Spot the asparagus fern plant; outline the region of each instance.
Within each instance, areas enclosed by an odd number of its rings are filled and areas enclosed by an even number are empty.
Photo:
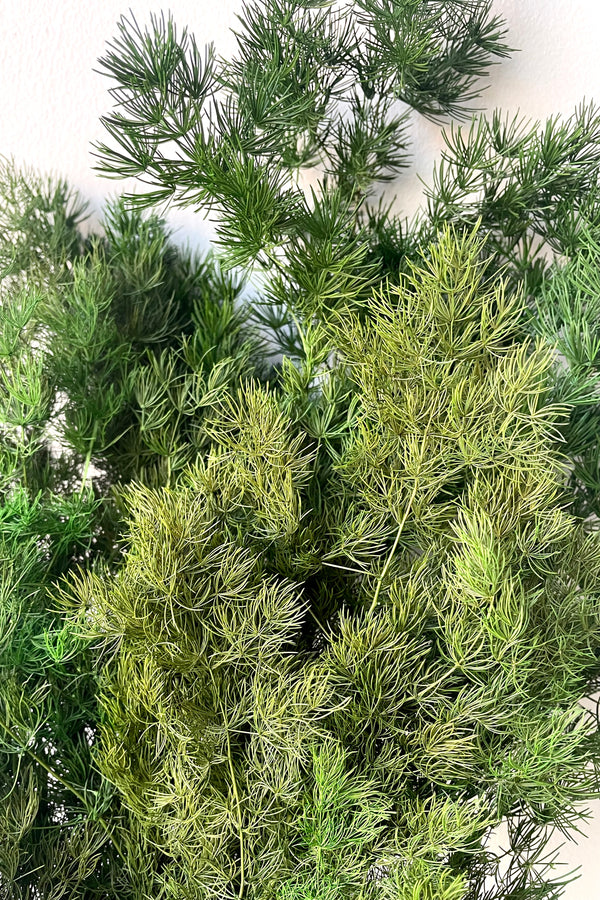
[[[71,570],[92,565],[100,558],[110,567],[118,561],[119,510],[109,492],[111,485],[134,477],[147,483],[167,484],[198,448],[197,427],[203,410],[250,366],[256,349],[241,306],[234,306],[238,283],[220,274],[212,258],[201,260],[175,248],[159,218],[130,214],[118,202],[106,212],[103,236],[82,234],[83,207],[62,182],[45,181],[5,163],[1,170],[4,201],[0,225],[3,277],[0,286],[0,574],[1,593],[0,624],[0,895],[10,897],[117,896],[129,886],[120,832],[133,827],[94,761],[98,725],[96,653],[68,625],[54,598],[56,580]]]
[[[422,215],[409,224],[381,192],[408,161],[410,110],[434,119],[469,117],[489,67],[508,53],[504,26],[487,0],[432,2],[251,0],[242,8],[234,58],[225,61],[160,15],[145,28],[126,16],[101,65],[113,79],[114,110],[103,119],[112,140],[95,148],[106,175],[136,175],[151,186],[109,206],[102,235],[82,234],[82,208],[64,185],[3,169],[0,219],[2,399],[0,678],[0,892],[7,897],[191,898],[521,900],[559,897],[565,882],[549,849],[553,830],[573,834],[598,790],[598,721],[579,703],[596,686],[600,665],[598,505],[598,190],[600,117],[592,105],[539,127],[495,116],[452,128]],[[170,201],[215,215],[220,265],[175,248],[160,218],[142,208]],[[231,271],[261,273],[251,308],[240,299],[241,280]],[[497,826],[509,832],[506,851],[494,849]]]
[[[497,281],[486,282],[479,239],[446,231],[401,285],[380,290],[360,314],[347,310],[302,333],[307,356],[303,365],[284,364],[277,384],[248,383],[237,400],[226,402],[207,426],[213,445],[176,489],[130,488],[125,495],[130,514],[124,565],[113,575],[102,568],[77,578],[66,590],[91,635],[107,648],[101,698],[103,720],[99,767],[116,788],[156,856],[145,858],[133,841],[127,846],[156,897],[353,898],[554,897],[562,882],[536,866],[555,826],[567,833],[581,818],[581,804],[597,793],[599,738],[596,717],[579,706],[600,672],[600,544],[564,506],[564,459],[556,451],[556,430],[565,409],[552,402],[551,351],[544,345],[519,342],[520,302]],[[490,832],[501,823],[508,824],[512,865],[491,848]]]

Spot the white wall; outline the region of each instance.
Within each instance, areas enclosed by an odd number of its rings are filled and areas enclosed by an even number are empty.
[[[103,138],[98,117],[109,109],[106,79],[93,72],[96,60],[103,52],[105,41],[116,35],[115,20],[131,7],[139,22],[145,22],[149,12],[160,10],[160,0],[154,4],[135,0],[0,0],[0,153],[41,169],[65,175],[98,210],[105,196],[122,188],[122,183],[102,180],[91,169],[90,140]],[[600,11],[595,0],[495,0],[495,9],[506,17],[509,27],[509,43],[521,51],[493,69],[485,99],[486,106],[521,112],[528,117],[543,118],[553,113],[570,114],[582,98],[600,100]],[[165,3],[181,26],[188,25],[200,42],[215,41],[220,52],[227,53],[233,42],[228,32],[242,0],[171,0]],[[567,888],[566,900],[595,900],[600,894],[596,886],[600,879],[600,808],[597,804],[597,824],[588,826],[589,838],[565,848],[564,859],[571,865],[584,865],[582,878]],[[416,174],[428,179],[441,144],[438,128],[422,120],[416,120],[413,135],[419,160],[400,185],[406,212],[417,207],[421,190]],[[205,221],[186,211],[173,218],[183,239],[202,243],[210,231]]]

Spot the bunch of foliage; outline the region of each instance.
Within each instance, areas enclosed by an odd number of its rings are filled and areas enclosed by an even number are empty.
[[[77,462],[92,463],[109,483],[132,477],[161,484],[167,481],[189,461],[189,447],[195,445],[194,421],[202,418],[202,411],[244,372],[253,370],[261,342],[247,323],[248,313],[237,301],[241,288],[239,280],[221,273],[212,255],[203,257],[175,247],[163,221],[155,215],[147,217],[127,209],[121,199],[109,205],[103,218],[103,236],[81,234],[83,208],[62,182],[45,184],[30,173],[16,171],[9,163],[0,171],[3,194],[7,200],[0,228],[1,241],[0,262],[4,262],[3,330],[10,341],[21,332],[25,356],[11,358],[10,369],[16,386],[4,385],[6,396],[19,403],[19,377],[43,396],[42,422],[51,417],[61,446],[68,447]],[[30,456],[41,441],[26,427],[24,438]]]
[[[449,220],[471,228],[477,220],[487,237],[484,253],[514,281],[536,290],[548,264],[546,250],[562,253],[576,249],[582,221],[597,224],[600,118],[594,106],[583,104],[567,122],[555,117],[542,126],[495,113],[490,119],[474,117],[467,131],[455,123],[445,137],[447,147],[428,191],[428,210],[409,226],[377,193],[410,161],[409,125],[413,111],[437,121],[450,114],[456,121],[469,116],[489,66],[508,54],[502,20],[491,15],[490,0],[440,2],[360,0],[335,5],[317,0],[248,0],[239,15],[238,49],[232,60],[219,59],[210,46],[203,58],[193,36],[184,29],[180,36],[171,18],[154,17],[148,30],[126,16],[100,65],[117,84],[110,89],[116,106],[102,121],[114,141],[98,145],[99,170],[112,177],[137,176],[154,189],[132,193],[130,202],[142,206],[164,201],[217,212],[217,237],[225,260],[240,266],[258,266],[279,277],[268,279],[273,299],[309,315],[323,313],[336,304],[361,297],[369,278],[396,277],[399,268]]]
[[[114,142],[96,148],[107,175],[138,175],[152,187],[109,205],[102,235],[83,233],[83,209],[65,185],[1,167],[1,456],[0,741],[0,894],[8,899],[48,897],[214,898],[454,900],[539,900],[559,896],[563,886],[548,850],[553,828],[570,835],[584,816],[581,804],[598,793],[598,722],[579,705],[600,675],[598,500],[598,194],[600,117],[591,105],[540,127],[494,117],[451,130],[422,215],[409,224],[378,194],[409,159],[408,127],[412,110],[433,119],[468,116],[488,66],[509,53],[489,0],[357,0],[342,6],[316,0],[249,0],[241,10],[236,56],[223,61],[161,15],[146,29],[124,17],[102,64],[114,80],[115,110],[103,120]],[[176,248],[160,218],[140,211],[159,202],[192,205],[215,215],[221,266]],[[242,301],[235,268],[261,274],[252,312]],[[494,828],[508,830],[506,851],[495,850]]]
[[[597,394],[593,342],[599,330],[592,282],[583,289],[584,300],[576,300],[578,276],[570,269],[562,303],[547,286],[567,258],[586,257],[586,272],[593,273],[593,251],[600,222],[600,114],[593,103],[582,103],[569,119],[554,117],[542,125],[494,112],[490,118],[472,116],[467,128],[456,121],[469,116],[490,66],[508,54],[503,21],[492,14],[489,0],[439,2],[360,0],[335,5],[317,0],[247,0],[240,13],[236,52],[230,61],[217,57],[211,45],[203,55],[186,28],[179,35],[171,17],[154,17],[147,29],[126,16],[100,65],[113,82],[114,110],[102,119],[113,142],[96,146],[99,170],[111,177],[136,176],[151,189],[138,189],[127,198],[136,209],[159,202],[198,208],[214,216],[222,263],[260,273],[262,288],[255,312],[280,352],[301,360],[305,351],[297,325],[329,320],[331,312],[349,305],[360,311],[381,281],[396,284],[446,223],[471,231],[476,225],[486,239],[481,251],[491,269],[505,279],[508,290],[523,295],[523,336],[541,333],[554,345],[563,327],[571,334],[567,342],[587,342],[588,363],[581,365],[581,349],[561,350],[571,362],[557,374],[557,396],[575,409],[560,429],[570,455],[577,459],[572,490],[586,500],[580,512],[593,515],[597,490]],[[381,192],[410,160],[409,125],[415,112],[437,121],[450,114],[456,120],[444,135],[446,146],[426,193],[426,207],[410,222],[402,218],[396,199]]]
[[[116,565],[120,514],[108,492],[111,484],[131,478],[165,485],[196,449],[195,434],[204,407],[252,363],[252,336],[243,334],[245,313],[233,304],[239,287],[219,272],[211,258],[199,260],[175,248],[159,218],[129,214],[118,202],[106,212],[103,237],[82,234],[83,208],[63,182],[44,181],[5,162],[0,173],[4,202],[0,218],[0,434],[0,893],[4,897],[116,896],[128,884],[119,835],[124,819],[113,787],[101,777],[93,760],[98,725],[96,656],[67,624],[55,601],[55,582],[73,568],[88,567],[101,557],[106,565]]]
[[[563,429],[563,451],[570,460],[569,484],[572,510],[592,527],[596,527],[600,512],[600,405],[598,401],[598,378],[600,370],[600,251],[598,230],[581,224],[577,252],[551,267],[535,300],[534,328],[555,348],[557,364],[555,372],[555,396],[566,400],[571,409],[568,421]]]
[[[385,288],[370,299],[367,316],[346,310],[328,324],[303,331],[307,362],[284,364],[277,385],[248,383],[238,399],[225,404],[207,427],[214,444],[177,488],[155,491],[136,485],[125,493],[130,516],[124,565],[113,575],[101,568],[71,582],[68,595],[82,603],[81,620],[108,649],[101,699],[104,715],[98,763],[107,780],[118,788],[143,838],[159,852],[146,863],[154,897],[353,898],[553,897],[561,885],[539,863],[554,826],[566,831],[580,820],[580,804],[596,794],[600,746],[596,718],[578,704],[600,671],[600,542],[560,505],[564,492],[563,460],[555,451],[556,425],[565,410],[551,402],[550,349],[518,341],[519,303],[499,282],[486,282],[477,236],[458,237],[448,230],[398,287]],[[510,864],[488,839],[501,821],[510,829]],[[130,843],[133,861],[144,858]]]

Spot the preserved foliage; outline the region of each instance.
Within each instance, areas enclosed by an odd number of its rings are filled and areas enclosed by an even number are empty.
[[[0,896],[6,900],[75,898],[317,900],[540,900],[558,897],[570,876],[558,875],[552,834],[576,834],[598,789],[598,715],[582,702],[597,688],[600,662],[598,506],[598,233],[599,115],[591,104],[540,127],[494,115],[451,127],[422,212],[408,223],[383,191],[408,162],[410,117],[469,119],[489,67],[508,53],[503,25],[487,0],[360,0],[336,5],[318,0],[249,0],[240,13],[235,56],[225,61],[161,14],[145,28],[125,17],[101,64],[113,81],[107,143],[98,146],[99,168],[112,177],[136,175],[149,186],[107,206],[101,235],[84,230],[85,208],[65,183],[0,165]],[[141,212],[157,203],[195,206],[216,218],[218,259],[177,248],[159,215]],[[260,276],[250,301],[241,293],[248,274]]]

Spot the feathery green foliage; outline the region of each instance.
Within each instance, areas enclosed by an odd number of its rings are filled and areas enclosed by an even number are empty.
[[[358,214],[373,186],[388,180],[406,164],[408,114],[399,107],[398,100],[430,117],[466,113],[478,79],[492,62],[507,54],[502,22],[491,14],[489,0],[454,0],[450,3],[386,2],[367,0],[338,7],[326,2],[299,3],[294,0],[261,0],[245,4],[239,21],[238,51],[230,62],[217,58],[212,47],[202,56],[193,37],[185,30],[179,35],[171,17],[154,17],[146,31],[132,18],[121,18],[118,34],[101,63],[114,80],[115,111],[102,119],[115,143],[99,145],[100,169],[112,176],[137,175],[156,189],[131,195],[131,201],[143,206],[165,200],[218,211],[218,241],[228,263],[244,266],[257,262],[268,268],[277,268],[281,244],[287,244],[290,268],[285,277],[298,282],[299,300],[311,306],[338,297],[355,297],[365,282],[365,246]],[[299,183],[300,171],[317,167],[321,170],[326,202],[309,203]],[[302,272],[311,282],[302,284]]]
[[[427,207],[411,223],[404,221],[393,198],[385,199],[380,192],[410,158],[409,115],[468,117],[490,66],[508,53],[503,24],[485,0],[445,3],[359,1],[340,5],[289,0],[253,0],[242,7],[234,57],[224,61],[209,47],[203,57],[188,30],[178,32],[170,16],[153,17],[147,29],[126,16],[100,64],[113,82],[114,109],[103,120],[112,142],[96,146],[100,170],[113,177],[136,175],[145,184],[128,198],[138,208],[158,201],[199,208],[215,217],[223,263],[261,270],[265,284],[255,313],[284,355],[304,359],[302,330],[329,319],[334,310],[365,311],[371,292],[385,280],[396,284],[445,223],[470,230],[477,224],[486,239],[481,252],[512,293],[521,291],[527,302],[523,309],[523,335],[543,332],[554,346],[556,336],[546,324],[545,298],[554,260],[586,254],[586,233],[595,241],[599,221],[600,117],[594,103],[582,104],[568,120],[553,117],[541,126],[495,112],[464,125],[453,124],[445,135],[446,147],[427,191]],[[593,461],[574,466],[573,491],[590,505],[598,483],[592,467],[597,441],[594,430],[578,424],[568,441],[574,457]],[[575,335],[582,328],[574,289],[566,295],[562,316]],[[588,392],[584,420],[595,414],[596,398]],[[579,388],[566,399],[580,406],[583,396]]]
[[[251,366],[256,343],[245,327],[246,314],[236,300],[240,286],[220,273],[212,258],[196,259],[174,247],[160,219],[130,213],[118,202],[107,211],[103,237],[81,234],[81,207],[63,184],[42,181],[7,164],[2,170],[3,204],[0,255],[5,265],[0,291],[0,792],[0,896],[5,897],[121,896],[130,888],[130,876],[124,869],[124,836],[134,828],[95,762],[98,721],[97,654],[70,627],[56,605],[53,583],[72,569],[86,568],[100,557],[110,566],[117,564],[118,513],[109,487],[132,477],[152,483],[167,484],[198,451],[195,436],[204,409]]]
[[[221,273],[212,256],[201,258],[175,247],[163,222],[155,215],[146,218],[125,208],[121,199],[108,206],[103,221],[103,236],[77,234],[64,239],[62,223],[52,233],[52,222],[79,221],[78,208],[62,184],[41,194],[36,206],[48,210],[43,229],[37,216],[29,216],[28,197],[43,189],[30,173],[18,173],[7,165],[1,191],[8,197],[2,254],[13,259],[6,269],[1,311],[1,348],[8,363],[2,385],[5,398],[3,428],[12,427],[9,438],[31,457],[36,447],[47,447],[47,422],[52,420],[55,440],[78,461],[92,464],[112,481],[132,477],[161,484],[178,473],[193,456],[198,422],[203,410],[258,361],[259,338],[248,322],[248,313],[238,299],[242,285],[238,280]],[[12,249],[37,243],[40,260],[22,257]],[[82,249],[76,254],[68,252],[73,245]]]
[[[511,278],[536,290],[545,269],[544,246],[559,254],[575,246],[581,218],[597,222],[600,118],[593,104],[583,104],[566,122],[554,117],[541,127],[495,113],[490,119],[474,119],[468,127],[453,125],[446,137],[446,148],[430,189],[428,213],[410,226],[381,199],[380,189],[410,160],[410,110],[431,118],[468,118],[490,65],[508,54],[504,26],[487,0],[423,3],[410,0],[394,3],[365,0],[338,5],[290,0],[255,0],[244,4],[237,34],[238,49],[231,61],[219,58],[210,46],[203,57],[193,37],[185,29],[179,34],[170,16],[154,17],[146,30],[132,18],[121,18],[118,34],[100,64],[113,81],[114,110],[102,119],[113,143],[97,145],[100,170],[113,177],[135,175],[153,188],[134,192],[129,199],[140,206],[165,201],[216,212],[219,241],[225,259],[238,266],[260,265],[273,275],[270,289],[283,306],[311,315],[345,300],[362,299],[370,277],[396,276],[406,257],[415,259],[415,242],[432,240],[438,227],[448,220],[471,227],[477,219],[489,237],[485,252],[499,265],[508,265]]]
[[[600,432],[599,427],[600,401],[600,386],[598,375],[600,360],[600,288],[599,279],[600,249],[597,232],[585,220],[580,226],[577,251],[569,254],[565,263],[551,268],[536,299],[533,321],[537,330],[555,346],[557,363],[555,385],[556,396],[565,400],[572,406],[569,421],[563,429],[564,451],[571,461],[570,487],[574,497],[573,510],[595,528],[600,512]]]
[[[474,120],[466,132],[462,126],[452,127],[444,136],[446,146],[428,192],[430,221],[438,227],[447,220],[470,227],[479,219],[483,233],[489,235],[485,250],[516,284],[524,283],[526,293],[537,294],[553,254],[577,253],[581,250],[582,229],[597,229],[599,224],[600,115],[595,105],[582,103],[570,118],[563,121],[558,116],[552,117],[542,126],[495,112],[491,118]]]
[[[556,885],[525,862],[541,854],[553,827],[566,831],[580,820],[580,805],[597,792],[598,722],[578,704],[598,676],[600,641],[600,544],[563,507],[564,460],[555,451],[556,428],[566,410],[551,402],[551,354],[542,342],[532,347],[517,341],[522,310],[498,281],[487,283],[477,235],[459,238],[448,229],[402,284],[373,294],[367,317],[348,313],[334,317],[325,333],[304,333],[307,346],[328,347],[327,359],[312,372],[310,404],[292,416],[298,393],[290,364],[274,388],[251,382],[208,426],[213,447],[177,489],[130,488],[126,495],[130,518],[124,565],[114,576],[103,569],[80,577],[66,590],[82,602],[81,620],[109,653],[103,679],[100,766],[108,781],[117,786],[143,837],[159,854],[147,862],[153,897],[357,898],[553,897]],[[520,867],[503,875],[502,859],[488,845],[492,828],[508,821]],[[323,427],[318,439],[310,427],[318,409]]]
[[[495,115],[451,130],[422,215],[409,225],[380,194],[409,161],[409,113],[468,119],[488,68],[508,53],[503,24],[486,0],[361,0],[341,6],[318,0],[249,0],[240,14],[234,59],[222,60],[161,14],[145,29],[124,17],[101,65],[112,78],[115,109],[103,119],[113,143],[96,147],[105,174],[140,176],[150,188],[108,206],[102,235],[83,233],[84,207],[66,185],[0,165],[0,563],[0,895],[8,900],[65,897],[294,900],[535,900],[558,897],[564,885],[549,847],[553,829],[571,835],[598,789],[598,720],[579,703],[597,684],[600,662],[597,399],[598,112],[583,105],[569,121],[530,126]],[[160,217],[140,211],[158,202],[195,206],[216,217],[221,263],[176,248]],[[263,285],[250,313],[234,270],[261,271]],[[507,851],[493,849],[498,827],[507,831]]]

